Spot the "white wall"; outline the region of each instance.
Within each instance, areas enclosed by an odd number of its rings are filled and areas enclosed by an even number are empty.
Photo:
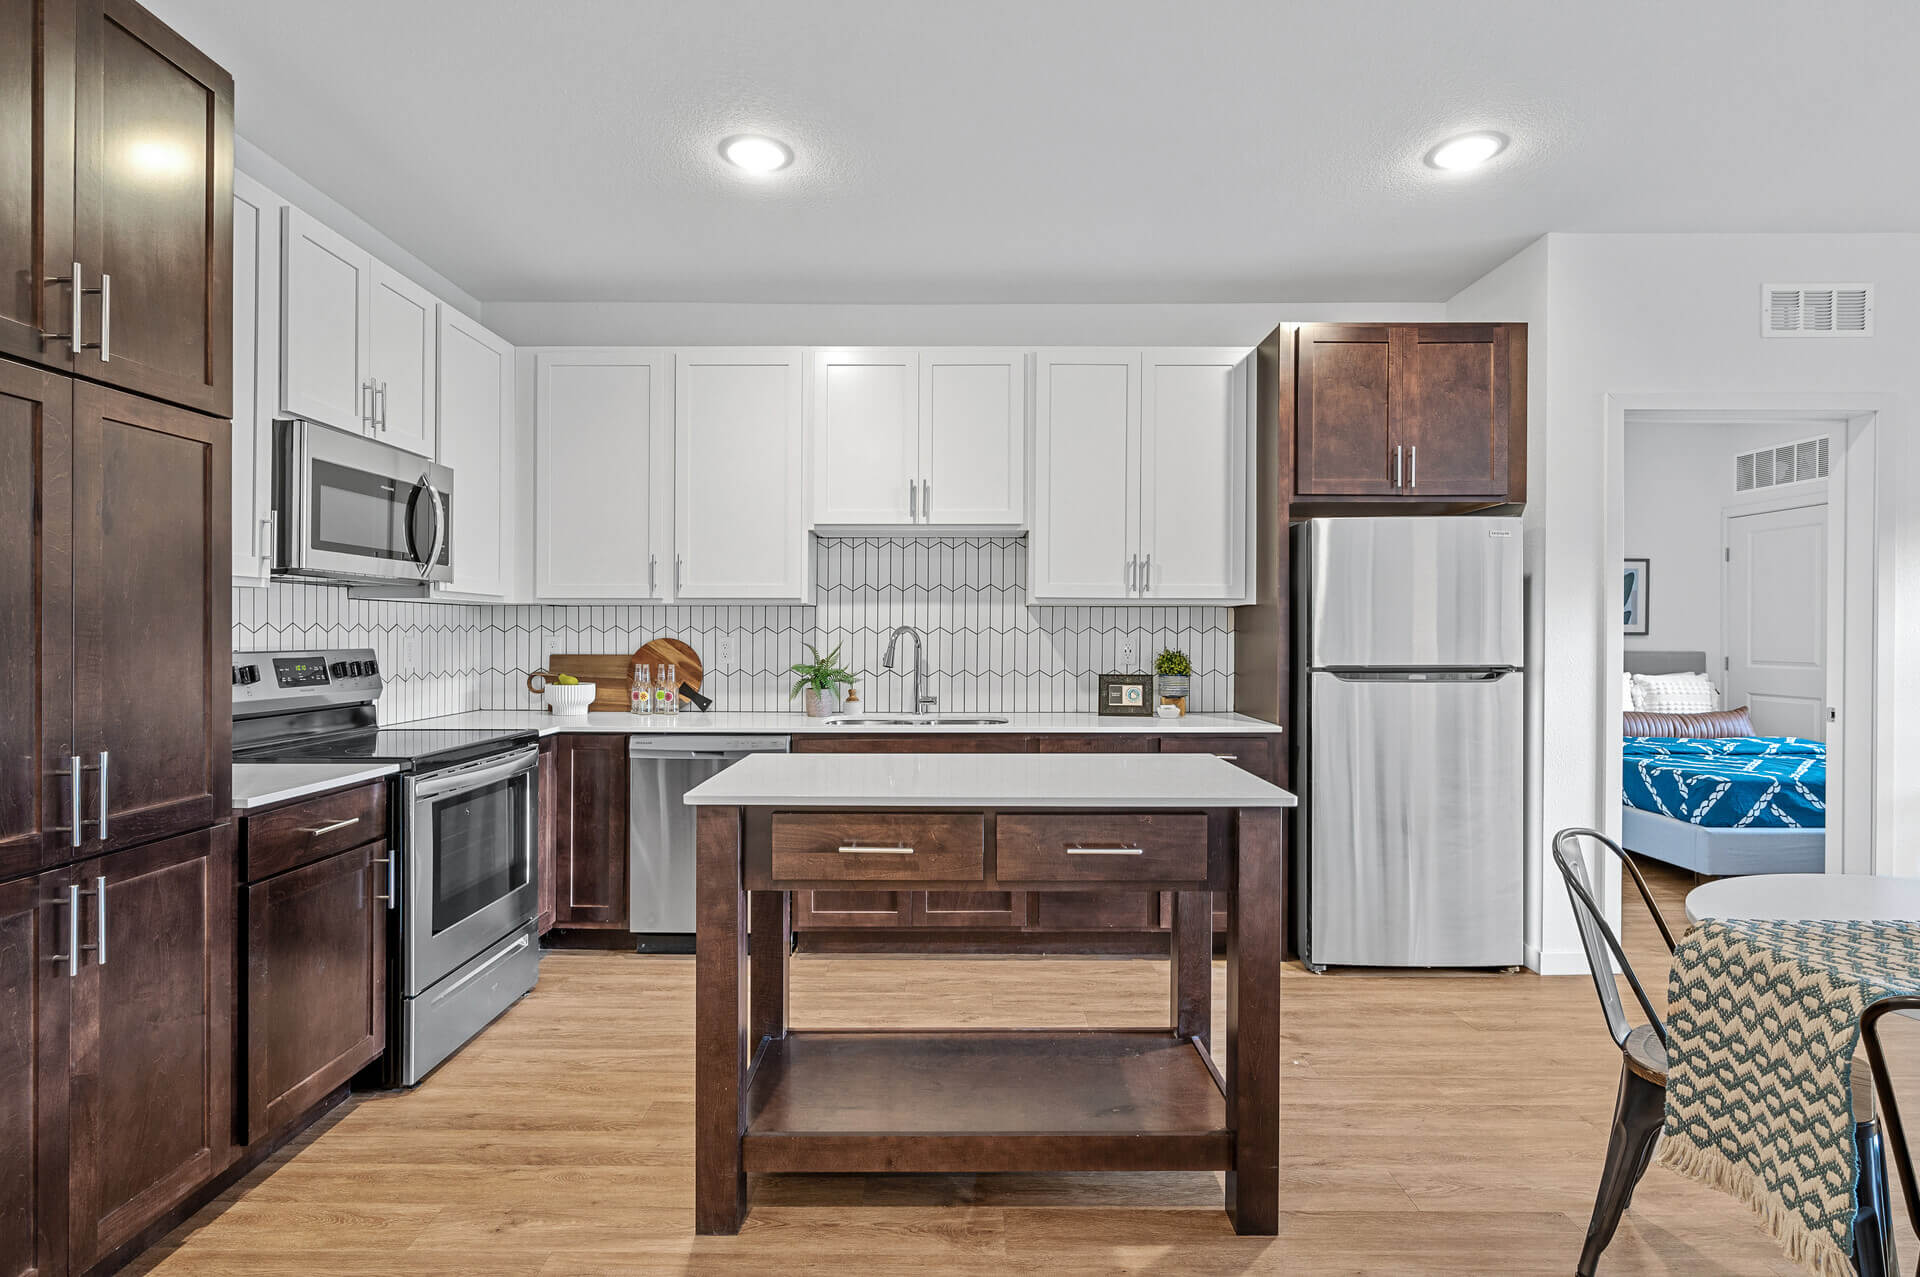
[[[1446,304],[1430,303],[907,304],[561,303],[496,302],[485,305],[483,322],[517,345],[671,346],[676,345],[972,345],[1255,346],[1281,321],[1444,320]]]
[[[1706,653],[1706,669],[1724,694],[1722,515],[1727,506],[1752,503],[1759,498],[1794,496],[1813,502],[1827,499],[1824,482],[1737,494],[1734,485],[1734,456],[1752,450],[1835,433],[1832,423],[1804,422],[1705,423],[1628,420],[1625,451],[1625,556],[1648,559],[1649,634],[1624,636],[1625,650],[1698,650]],[[1808,598],[1809,606],[1823,610],[1826,600]]]
[[[1570,973],[1586,969],[1557,874],[1549,882],[1546,834],[1565,825],[1617,826],[1617,727],[1604,721],[1619,693],[1606,642],[1622,546],[1607,543],[1609,397],[1664,396],[1708,409],[1719,395],[1745,401],[1766,396],[1811,413],[1816,402],[1879,396],[1876,529],[1880,635],[1910,633],[1920,605],[1920,554],[1914,553],[1914,448],[1905,438],[1920,379],[1920,235],[1553,235],[1537,243],[1450,302],[1450,318],[1525,318],[1530,322],[1529,555],[1531,688],[1543,704],[1537,750],[1539,809],[1532,827],[1536,864],[1529,936],[1543,970]],[[1871,762],[1877,868],[1882,872],[1920,873],[1920,844],[1892,836],[1920,816],[1920,776],[1903,761],[1920,756],[1920,649],[1909,641],[1899,651],[1888,641]],[[1878,287],[1877,336],[1864,340],[1766,340],[1759,332],[1759,291],[1764,282],[1873,281]]]

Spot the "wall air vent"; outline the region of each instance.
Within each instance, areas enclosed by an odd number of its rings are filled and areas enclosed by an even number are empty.
[[[1762,290],[1762,332],[1764,337],[1869,337],[1873,335],[1874,290],[1871,284],[1821,284],[1817,285],[1767,284]]]
[[[1746,492],[1829,478],[1830,473],[1830,444],[1827,436],[1736,455],[1735,461],[1735,487],[1737,492]]]

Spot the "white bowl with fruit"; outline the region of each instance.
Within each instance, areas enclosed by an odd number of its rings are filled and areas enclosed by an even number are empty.
[[[585,716],[597,694],[597,683],[583,682],[571,675],[551,675],[543,671],[535,671],[528,679],[528,689],[542,696],[546,709],[555,715],[574,716]],[[535,686],[535,680],[539,680],[540,686]]]

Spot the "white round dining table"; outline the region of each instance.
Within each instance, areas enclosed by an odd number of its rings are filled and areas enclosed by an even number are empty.
[[[1920,878],[1851,874],[1773,874],[1720,879],[1695,888],[1686,896],[1685,909],[1690,924],[1707,918],[1776,921],[1920,921]]]

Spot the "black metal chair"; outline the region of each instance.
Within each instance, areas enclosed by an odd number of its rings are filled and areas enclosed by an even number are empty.
[[[1916,1185],[1915,1173],[1878,1030],[1879,1022],[1885,1015],[1895,1013],[1920,1014],[1920,997],[1905,996],[1884,999],[1871,1005],[1861,1016],[1861,1032],[1870,1065],[1885,1142],[1891,1146],[1893,1159],[1898,1170],[1910,1223],[1920,1231],[1920,1185]],[[1894,1262],[1891,1238],[1891,1212],[1888,1208],[1879,1218],[1879,1243],[1884,1246],[1887,1272],[1892,1270]],[[1876,1144],[1876,1163],[1872,1168],[1885,1184],[1884,1154]],[[1860,1173],[1864,1182],[1869,1168],[1863,1147]]]
[[[1668,1063],[1666,1028],[1594,896],[1580,840],[1593,841],[1614,854],[1637,889],[1669,953],[1676,947],[1673,937],[1638,867],[1619,844],[1592,828],[1568,828],[1555,835],[1551,851],[1566,883],[1594,983],[1610,1032],[1623,1057],[1622,1074],[1605,1165],[1585,1243],[1576,1270],[1580,1277],[1592,1277],[1650,1161],[1663,1125]],[[1853,1099],[1856,1149],[1860,1160],[1860,1200],[1855,1222],[1854,1267],[1864,1277],[1885,1277],[1894,1267],[1890,1206],[1880,1132],[1871,1093],[1856,1083]],[[1631,1028],[1608,959],[1617,964],[1648,1023]],[[1867,1026],[1881,1014],[1908,1002],[1920,1008],[1920,999],[1888,999],[1872,1007],[1862,1019],[1870,1056],[1879,1048]],[[1906,1148],[1896,1133],[1896,1151],[1907,1192],[1908,1207],[1920,1227],[1920,1213],[1906,1163]],[[1883,1085],[1884,1072],[1877,1059],[1872,1062],[1876,1085]]]

